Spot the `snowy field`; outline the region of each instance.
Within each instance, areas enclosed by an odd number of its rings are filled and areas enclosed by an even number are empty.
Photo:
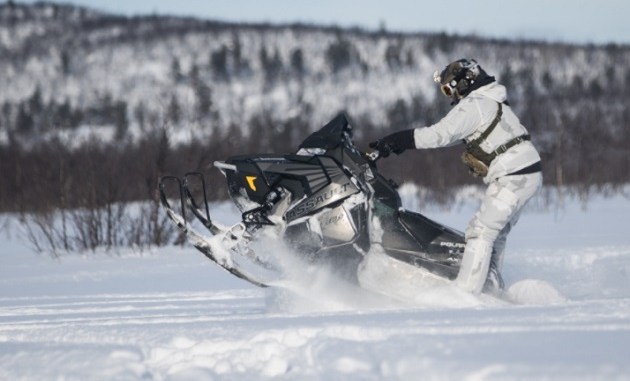
[[[509,238],[504,275],[513,292],[519,291],[520,304],[501,299],[463,295],[452,288],[418,289],[415,302],[397,302],[332,281],[322,273],[305,272],[295,291],[257,289],[220,270],[191,247],[169,247],[142,253],[64,255],[59,261],[34,253],[20,236],[19,227],[10,216],[0,216],[0,380],[262,380],[266,379],[329,380],[630,380],[630,238],[629,233],[630,197],[621,195],[612,197],[594,196],[585,204],[571,197],[562,205],[537,201],[523,216]],[[475,208],[474,202],[463,203],[449,211],[420,207],[407,199],[407,205],[462,231]],[[238,218],[234,209],[224,204],[216,219],[233,223]]]

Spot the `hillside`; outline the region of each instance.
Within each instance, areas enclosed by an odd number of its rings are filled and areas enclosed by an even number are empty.
[[[511,104],[531,133],[545,160],[547,183],[582,185],[628,182],[630,175],[627,159],[630,139],[628,100],[630,47],[553,44],[530,41],[493,40],[442,34],[409,34],[303,25],[279,25],[224,23],[208,20],[160,16],[125,17],[62,4],[48,3],[24,5],[10,1],[0,6],[0,153],[2,171],[11,179],[38,171],[13,162],[26,149],[33,162],[52,163],[44,156],[61,150],[70,155],[50,171],[74,174],[64,164],[84,161],[80,147],[94,144],[115,162],[121,151],[147,158],[149,168],[141,168],[132,176],[202,168],[212,160],[240,152],[291,151],[305,136],[344,109],[354,120],[358,139],[361,143],[392,130],[435,122],[450,108],[432,83],[432,73],[454,59],[472,56],[509,88]],[[408,154],[427,164],[426,174],[415,173],[409,165],[385,164],[399,181],[407,179],[442,189],[472,181],[457,163],[458,150]],[[166,147],[161,167],[138,146]],[[0,193],[0,203],[14,205],[18,179]],[[144,190],[118,197],[122,199],[146,198]],[[58,190],[63,185],[46,183],[42,187]],[[605,171],[591,171],[594,162]]]

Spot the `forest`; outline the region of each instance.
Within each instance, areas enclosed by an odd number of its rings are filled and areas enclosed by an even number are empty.
[[[210,163],[241,153],[292,153],[306,136],[343,111],[351,117],[357,145],[366,150],[369,142],[387,133],[406,128],[430,125],[446,114],[451,106],[432,83],[432,74],[454,59],[473,57],[508,90],[509,101],[542,155],[545,184],[586,193],[600,189],[617,189],[630,181],[629,147],[630,47],[623,45],[578,45],[519,40],[514,41],[435,33],[404,33],[298,24],[280,25],[218,22],[210,20],[150,15],[131,17],[107,14],[85,8],[48,2],[26,5],[8,1],[0,5],[0,167],[0,212],[21,213],[43,227],[54,211],[65,211],[84,236],[69,242],[61,231],[48,232],[51,246],[70,246],[81,240],[85,246],[162,243],[175,239],[157,208],[156,184],[161,176],[202,170],[209,179],[208,199],[221,201],[227,197],[221,174]],[[379,169],[399,183],[412,182],[430,191],[435,202],[448,203],[453,191],[464,185],[481,183],[460,163],[461,146],[444,149],[411,152],[379,162]],[[129,219],[125,233],[115,230],[116,220]],[[138,212],[129,203],[151,201]],[[91,227],[91,220],[106,221]]]

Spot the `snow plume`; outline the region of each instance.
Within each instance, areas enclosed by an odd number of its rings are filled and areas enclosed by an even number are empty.
[[[353,274],[348,274],[349,269],[340,269],[329,263],[311,263],[301,255],[296,255],[295,251],[278,240],[265,240],[266,253],[272,252],[282,270],[283,279],[272,283],[272,287],[266,291],[267,306],[270,312],[308,313],[357,310],[362,309],[383,309],[401,307],[401,304],[387,297],[372,293],[359,287],[356,283],[351,280]]]
[[[495,305],[503,303],[488,295],[474,296],[459,290],[447,281],[391,258],[383,253],[380,245],[374,245],[372,249],[361,263],[357,274],[360,286],[347,275],[348,270],[341,270],[332,264],[310,263],[281,242],[271,240],[264,243],[266,249],[262,254],[264,258],[274,257],[282,270],[282,279],[272,283],[272,287],[266,290],[267,305],[270,312],[298,313],[310,313],[361,310],[367,309],[378,310],[413,308],[462,308],[474,306]]]
[[[460,290],[449,281],[434,275],[427,271],[397,260],[385,254],[380,245],[374,245],[372,250],[367,254],[359,269],[359,280],[362,287],[378,293],[386,294],[400,301],[404,305],[409,307],[440,308],[463,308],[502,303],[498,300],[486,295],[475,296]]]
[[[302,255],[296,255],[295,249],[287,246],[280,240],[269,236],[255,244],[257,253],[266,261],[272,261],[281,271],[282,279],[271,283],[271,287],[266,292],[267,307],[270,313],[310,313],[363,310],[416,309],[490,307],[505,306],[511,304],[542,305],[556,304],[566,300],[549,282],[533,279],[527,279],[514,283],[502,296],[480,295],[473,295],[458,288],[451,282],[422,269],[404,263],[385,254],[381,245],[373,244],[371,249],[364,257],[356,269],[351,266],[342,270],[333,263],[310,262]],[[380,242],[379,234],[382,233],[378,218],[373,218],[373,233],[375,242]]]

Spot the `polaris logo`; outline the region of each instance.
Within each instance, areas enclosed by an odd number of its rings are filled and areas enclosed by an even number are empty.
[[[304,216],[325,206],[358,192],[358,189],[351,182],[347,182],[342,185],[332,184],[326,187],[319,192],[304,200],[289,211],[287,213],[285,217],[287,221],[291,221],[297,218]]]
[[[451,248],[461,248],[465,247],[465,245],[464,243],[446,242],[440,242],[439,245]]]

